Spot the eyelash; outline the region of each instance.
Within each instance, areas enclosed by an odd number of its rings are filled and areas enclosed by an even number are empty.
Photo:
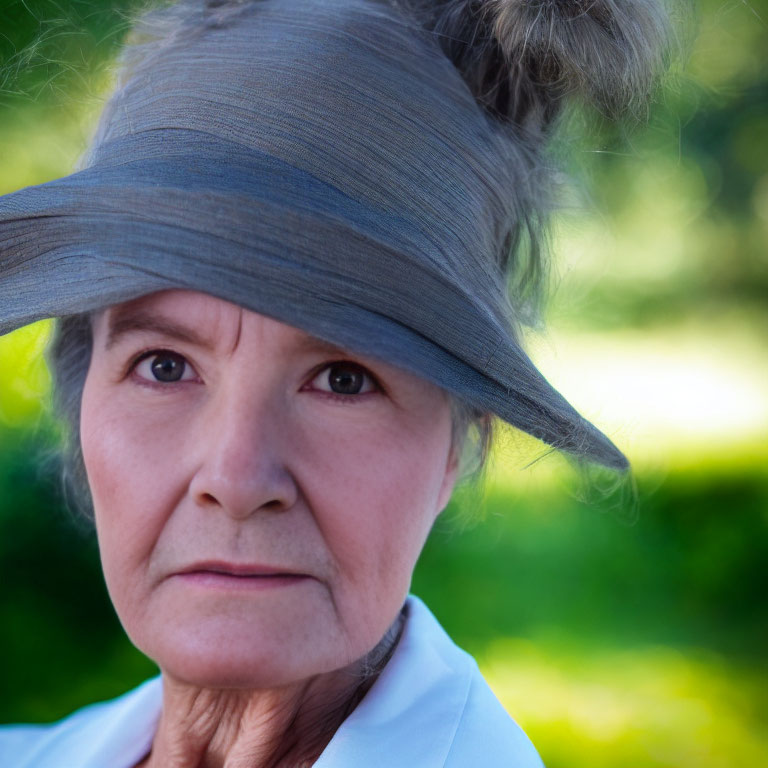
[[[369,379],[373,387],[372,391],[356,395],[352,394],[345,395],[321,390],[310,390],[318,392],[326,398],[338,403],[350,404],[364,396],[376,393],[385,393],[385,389],[374,375],[364,366],[352,360],[339,359],[325,362],[315,368],[308,378],[309,383],[314,381],[320,373],[336,365],[347,365],[360,371]],[[133,357],[126,370],[127,375],[134,374],[137,367],[145,359],[165,354],[175,355],[183,359],[186,365],[194,368],[185,356],[171,349],[153,348],[142,351]],[[153,382],[136,376],[142,385],[155,389],[159,388],[165,390],[172,389],[189,382],[185,381],[162,383],[158,381]]]

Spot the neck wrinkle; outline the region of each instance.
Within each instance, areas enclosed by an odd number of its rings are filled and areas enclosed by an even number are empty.
[[[403,611],[373,650],[347,667],[285,688],[266,691],[237,691],[193,688],[164,676],[162,713],[151,751],[135,768],[308,768],[316,762],[335,733],[368,692],[393,653],[403,629]]]

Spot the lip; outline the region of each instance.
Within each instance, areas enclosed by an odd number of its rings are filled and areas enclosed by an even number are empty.
[[[212,560],[199,562],[185,567],[178,571],[174,575],[186,574],[198,572],[209,572],[241,577],[246,576],[305,576],[309,575],[290,568],[252,563],[233,563],[225,561]]]
[[[222,561],[204,561],[187,566],[171,574],[171,576],[186,583],[204,587],[231,589],[269,589],[299,584],[313,578],[308,574],[283,567],[249,563],[233,563]]]

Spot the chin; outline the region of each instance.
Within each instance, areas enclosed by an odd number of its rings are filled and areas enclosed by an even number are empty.
[[[355,659],[344,652],[348,645],[337,628],[317,619],[308,623],[279,621],[274,617],[209,616],[203,619],[196,617],[164,627],[161,633],[152,633],[151,640],[136,639],[135,644],[158,665],[163,673],[187,684],[205,688],[250,689],[268,689],[297,683],[319,674],[339,669]]]

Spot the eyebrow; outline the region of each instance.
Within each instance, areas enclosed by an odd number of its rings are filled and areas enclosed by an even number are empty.
[[[209,350],[213,349],[215,345],[212,340],[199,334],[192,328],[164,316],[146,311],[133,310],[123,314],[117,313],[109,318],[105,350],[111,349],[125,336],[136,333],[154,333]],[[320,352],[343,357],[356,356],[354,353],[327,341],[308,334],[303,334],[292,346],[294,350],[301,352]]]
[[[105,349],[109,350],[119,342],[121,338],[134,333],[141,333],[152,332],[184,342],[208,349],[212,349],[211,341],[202,337],[192,329],[162,316],[145,312],[134,311],[129,314],[116,314],[110,318]]]

